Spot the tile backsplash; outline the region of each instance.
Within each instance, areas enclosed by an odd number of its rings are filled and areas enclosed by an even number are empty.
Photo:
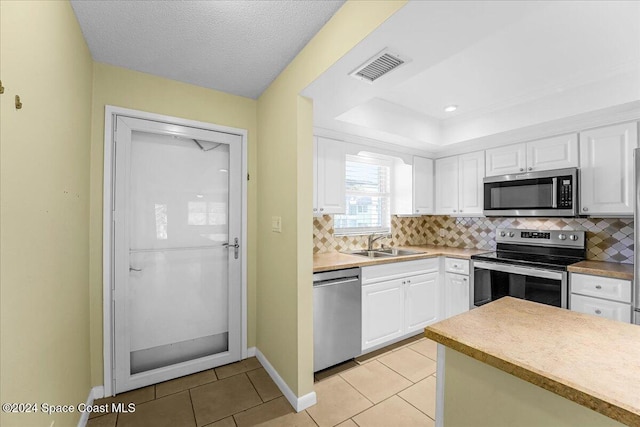
[[[466,248],[473,248],[495,250],[495,232],[497,228],[582,230],[587,232],[587,259],[627,263],[633,263],[634,238],[633,233],[633,218],[482,218],[437,216],[403,217],[391,216],[391,230],[392,238],[381,242],[389,246],[418,245],[428,244]],[[334,236],[333,218],[329,215],[314,218],[314,253],[319,253],[359,249],[366,247],[367,236]]]

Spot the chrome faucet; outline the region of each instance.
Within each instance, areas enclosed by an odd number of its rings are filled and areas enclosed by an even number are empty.
[[[377,235],[375,233],[368,235],[368,243],[367,250],[369,251],[373,250],[373,243],[378,240],[384,238],[392,238],[391,234],[387,234],[379,235],[377,237],[373,237]]]

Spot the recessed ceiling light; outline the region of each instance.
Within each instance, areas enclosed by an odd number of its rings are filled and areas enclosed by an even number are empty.
[[[452,112],[456,110],[457,110],[458,106],[456,105],[448,105],[450,106],[446,106],[444,109],[445,112]]]

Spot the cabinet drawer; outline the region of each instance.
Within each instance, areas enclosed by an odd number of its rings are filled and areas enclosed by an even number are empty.
[[[431,258],[429,259],[389,263],[380,265],[366,267],[362,267],[362,284],[365,285],[382,281],[391,280],[413,275],[426,273],[439,270],[439,262],[438,258]]]
[[[571,294],[570,305],[572,311],[595,315],[604,318],[630,323],[631,321],[631,308],[630,304],[627,304],[579,295]]]
[[[448,272],[460,274],[469,275],[469,261],[460,259],[452,258],[445,258],[445,271]]]
[[[597,276],[572,273],[570,283],[572,293],[601,298],[627,303],[631,303],[631,281]]]

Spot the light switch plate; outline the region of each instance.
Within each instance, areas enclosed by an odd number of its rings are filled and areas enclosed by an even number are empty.
[[[445,237],[446,233],[445,229],[441,228],[439,230],[439,236],[441,237]]]
[[[272,232],[274,232],[281,233],[282,229],[282,221],[280,216],[272,216]]]

